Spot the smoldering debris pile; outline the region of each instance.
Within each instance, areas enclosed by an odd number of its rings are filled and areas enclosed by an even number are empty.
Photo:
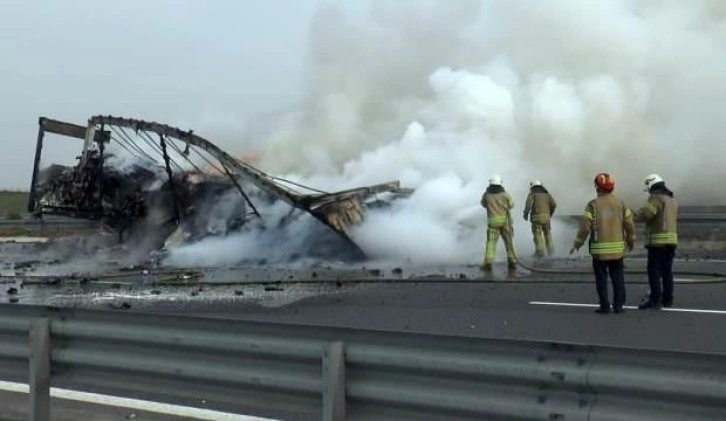
[[[222,263],[214,255],[224,255],[223,262],[275,261],[280,262],[310,257],[343,260],[363,259],[366,253],[348,236],[347,229],[361,222],[368,207],[383,206],[412,192],[393,182],[349,189],[333,193],[324,192],[273,177],[235,158],[212,143],[191,132],[156,123],[100,116],[91,118],[87,127],[41,118],[39,138],[28,210],[41,218],[45,215],[59,215],[98,220],[118,235],[118,241],[142,254],[149,253],[156,259],[168,259],[171,263],[183,261],[185,250],[208,249],[208,264]],[[83,147],[74,166],[65,166],[54,163],[41,169],[42,140],[46,132],[84,139]],[[211,238],[236,238],[234,244],[226,243],[220,248],[207,240]]]
[[[165,180],[154,166],[135,165],[122,171],[113,165],[115,155],[107,154],[108,162],[101,170],[97,150],[88,150],[75,167],[54,165],[40,171],[40,182],[35,190],[39,205],[34,210],[40,214],[59,214],[82,218],[99,219],[108,227],[117,231],[121,239],[126,238],[136,239],[141,236],[160,247],[177,228],[177,218],[183,226],[184,240],[194,241],[207,235],[224,235],[238,231],[244,223],[247,210],[244,202],[232,183],[223,177],[194,172],[173,174],[171,180]]]

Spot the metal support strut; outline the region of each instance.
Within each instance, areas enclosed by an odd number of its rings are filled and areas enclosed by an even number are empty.
[[[175,191],[172,171],[170,165],[170,158],[167,151],[165,138],[163,134],[159,134],[160,144],[165,165],[166,172],[168,176],[170,185],[170,190],[174,211],[175,216],[175,220],[177,227],[180,223],[180,212]]]
[[[102,123],[100,127],[101,131],[102,141],[98,143],[99,149],[99,171],[98,186],[99,202],[98,204],[100,213],[103,214],[104,175],[105,151],[105,123]]]
[[[36,147],[30,191],[28,198],[28,204],[27,208],[28,212],[35,212],[36,192],[36,187],[38,183],[39,169],[42,154],[44,134],[44,118],[40,117],[39,122],[38,133]]]
[[[253,212],[257,217],[261,218],[261,215],[256,208],[253,203],[248,196],[244,191],[241,186],[237,180],[224,163],[220,161],[220,165],[221,164],[224,171],[228,177],[236,187],[243,197],[248,205],[250,206]]]

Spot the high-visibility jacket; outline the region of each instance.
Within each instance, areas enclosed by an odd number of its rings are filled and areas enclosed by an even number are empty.
[[[525,202],[524,215],[526,219],[529,215],[529,218],[532,223],[545,224],[549,222],[557,206],[557,204],[553,197],[546,189],[541,186],[533,186],[530,191]]]
[[[589,202],[585,208],[574,246],[579,249],[589,237],[589,251],[593,258],[600,260],[615,260],[623,258],[627,244],[632,247],[635,242],[635,229],[632,212],[625,206],[624,202],[611,193],[598,193],[598,197]]]
[[[513,208],[514,204],[512,197],[504,189],[499,186],[490,186],[482,196],[480,203],[487,210],[488,222],[488,226],[491,228],[500,228],[509,225],[509,211]]]
[[[646,247],[652,247],[675,246],[678,244],[677,229],[678,205],[671,192],[663,187],[662,191],[658,189],[653,189],[648,199],[643,207],[636,212],[635,219],[638,222],[646,222],[644,243]]]

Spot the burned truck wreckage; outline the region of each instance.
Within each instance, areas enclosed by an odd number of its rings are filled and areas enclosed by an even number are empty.
[[[119,241],[144,243],[152,251],[162,252],[212,236],[224,236],[241,232],[265,233],[254,237],[259,243],[258,257],[279,248],[295,251],[287,258],[308,257],[362,260],[367,254],[351,239],[350,228],[361,223],[367,208],[388,205],[394,200],[410,195],[411,190],[403,188],[395,181],[329,193],[270,175],[237,158],[193,132],[158,123],[108,116],[94,116],[83,126],[40,117],[28,210],[39,219],[48,214],[96,220],[117,233]],[[74,165],[43,164],[43,145],[48,133],[82,140],[82,147]]]

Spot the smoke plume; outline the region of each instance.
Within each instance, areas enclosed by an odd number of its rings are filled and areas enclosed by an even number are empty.
[[[559,201],[558,213],[579,213],[593,195],[592,180],[597,171],[611,172],[617,180],[616,192],[634,209],[643,202],[642,179],[648,173],[659,172],[683,203],[719,204],[723,201],[717,187],[726,170],[721,161],[726,145],[720,138],[726,127],[719,100],[726,96],[726,24],[726,3],[719,0],[588,0],[372,1],[361,14],[330,3],[319,9],[310,25],[308,93],[298,108],[275,119],[262,144],[259,166],[268,171],[327,190],[399,179],[404,186],[417,188],[414,196],[386,211],[371,212],[367,221],[353,232],[356,240],[375,256],[424,262],[476,262],[482,254],[485,213],[477,204],[491,174],[499,174],[515,200],[516,239],[522,253],[532,252],[529,231],[521,216],[529,178],[541,179]],[[572,231],[555,225],[559,253],[564,252],[572,238]]]

